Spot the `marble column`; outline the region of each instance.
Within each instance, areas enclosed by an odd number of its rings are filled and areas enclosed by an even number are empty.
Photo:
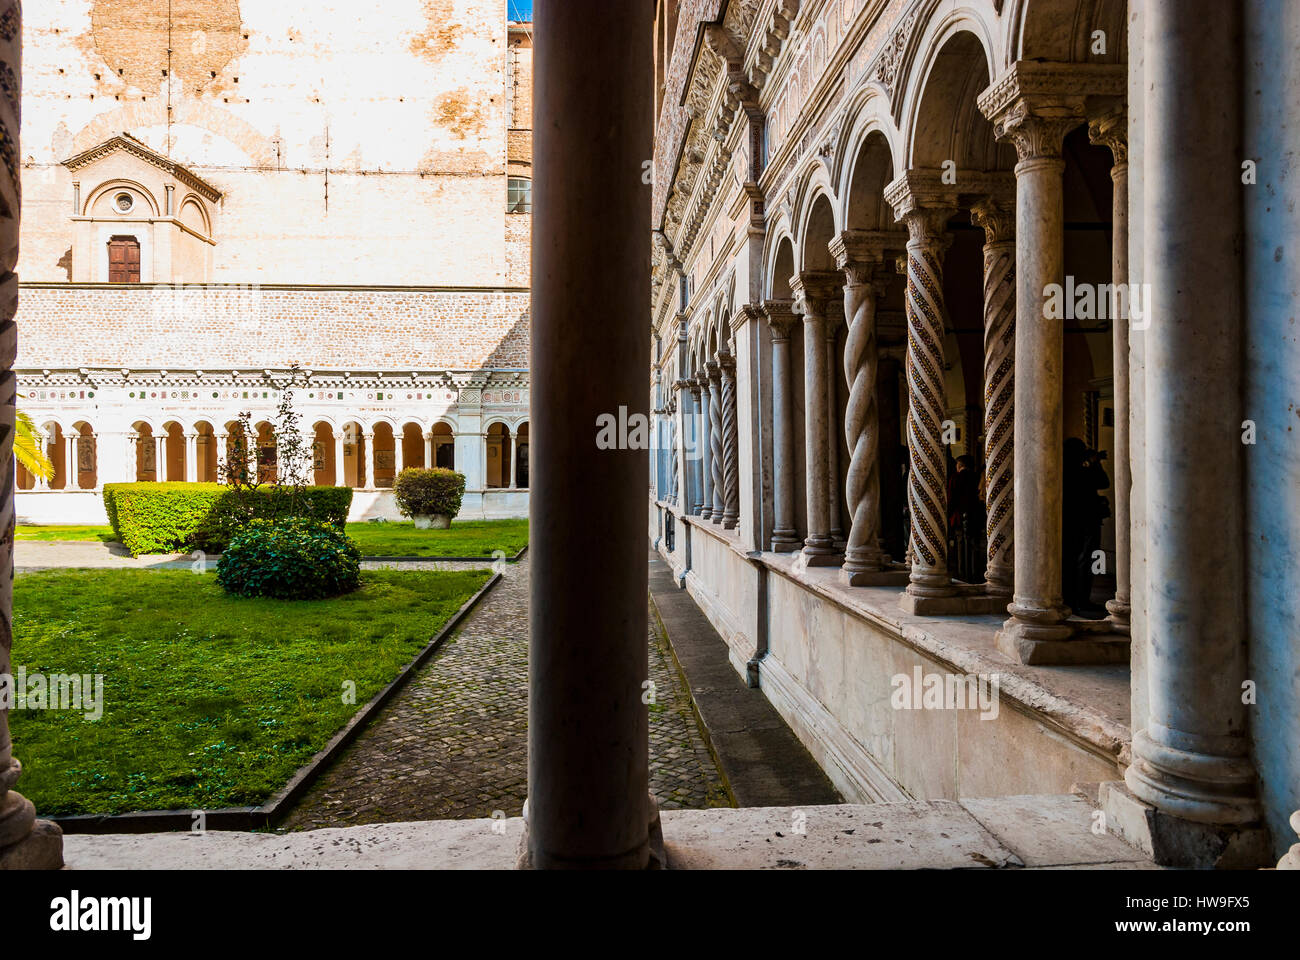
[[[909,451],[908,500],[911,522],[911,573],[902,604],[909,612],[945,612],[936,607],[930,611],[923,601],[950,598],[957,594],[947,568],[947,462],[943,445],[943,422],[945,418],[944,349],[946,310],[943,293],[943,256],[952,239],[944,228],[956,211],[952,207],[925,205],[909,194],[903,198],[895,212],[908,229],[906,314],[908,333],[907,371],[909,399],[907,434]]]
[[[399,428],[393,430],[394,442],[394,482],[397,475],[401,472],[405,465],[404,452],[404,430]]]
[[[1126,113],[1119,108],[1092,120],[1089,126],[1090,141],[1109,147],[1113,158],[1111,177],[1113,185],[1112,220],[1112,282],[1115,293],[1112,299],[1110,313],[1112,328],[1114,412],[1113,463],[1116,594],[1106,605],[1112,627],[1117,631],[1128,633],[1130,626],[1130,493],[1132,483],[1129,437],[1130,384],[1129,371],[1128,256],[1128,174]]]
[[[984,591],[987,596],[1011,599],[1014,589],[1014,417],[1016,310],[1015,285],[1015,200],[987,197],[971,206],[971,221],[984,230],[983,264],[984,344],[984,440],[987,554]]]
[[[506,462],[506,466],[508,471],[508,489],[517,489],[515,469],[515,456],[517,441],[517,432],[511,431],[508,438],[509,452]]]
[[[346,478],[344,469],[345,459],[344,443],[345,439],[345,432],[340,430],[333,433],[334,449],[334,486],[346,486]]]
[[[36,432],[36,441],[40,450],[49,458],[49,437],[38,429]],[[49,479],[37,476],[34,479],[34,490],[49,490]]]
[[[713,515],[714,493],[712,442],[713,418],[716,414],[711,401],[711,388],[707,369],[701,369],[697,378],[701,400],[700,433],[699,442],[701,457],[701,504],[698,514],[702,519],[711,519]]]
[[[698,516],[702,515],[705,499],[704,445],[701,439],[705,428],[705,411],[706,403],[699,380],[695,378],[688,378],[687,382],[692,398],[692,405],[689,421],[690,425],[688,461],[691,480],[688,491],[688,497],[685,507],[687,513]]]
[[[170,479],[168,475],[167,464],[167,446],[169,438],[169,434],[163,433],[154,437],[155,447],[155,481],[164,482]]]
[[[534,133],[535,175],[531,347],[533,425],[529,670],[527,845],[531,865],[538,868],[644,868],[652,863],[652,834],[659,820],[649,799],[648,708],[643,699],[648,671],[647,637],[646,488],[651,454],[647,449],[598,450],[595,425],[601,415],[649,416],[651,349],[645,319],[650,301],[651,188],[640,176],[644,159],[653,156],[653,5],[569,0],[536,5],[535,108],[545,120]],[[575,578],[572,563],[575,556],[599,557]],[[593,344],[600,344],[599,362],[592,363]]]
[[[735,529],[739,519],[739,479],[738,434],[736,399],[736,359],[731,353],[721,353],[719,357],[721,388],[723,457],[722,480],[723,505],[722,524],[725,529]]]
[[[197,447],[198,433],[189,432],[184,434],[185,440],[185,480],[192,483],[198,482],[198,464]]]
[[[807,535],[798,561],[801,566],[835,566],[842,561],[832,538],[829,505],[830,474],[826,391],[829,387],[830,373],[827,367],[826,318],[829,301],[838,291],[836,274],[821,272],[803,272],[793,278],[792,286],[795,294],[794,312],[803,318],[804,354]]]
[[[22,72],[20,52],[23,33],[20,4],[15,0],[0,3],[5,30],[0,31],[0,67],[7,79],[7,96],[0,99],[0,140],[5,143],[10,162],[0,165],[0,201],[7,213],[0,221],[0,345],[0,424],[0,462],[12,460],[17,380],[10,367],[14,356],[17,333],[14,317],[19,295],[15,269],[19,244],[20,194],[19,165],[13,158],[21,157],[18,110]],[[14,789],[23,769],[14,751],[8,724],[8,709],[0,709],[0,869],[59,869],[62,865],[62,833],[56,825],[36,819],[34,805]],[[0,529],[10,532],[0,544],[0,675],[11,675],[13,542],[15,474],[12,469],[4,472],[0,506]],[[5,929],[6,942],[13,942],[13,929]],[[15,915],[11,905],[7,917]]]
[[[364,443],[364,476],[362,485],[363,489],[373,489],[375,473],[374,439],[375,435],[371,432],[367,432],[362,435]]]
[[[711,522],[719,525],[723,524],[725,507],[724,499],[725,469],[724,426],[724,405],[722,399],[721,368],[716,359],[706,364],[711,413],[709,438],[712,502]]]
[[[828,377],[825,389],[827,424],[826,428],[827,448],[827,508],[829,520],[829,532],[838,552],[842,552],[846,537],[843,528],[841,502],[840,449],[840,432],[842,428],[839,401],[840,396],[839,381],[843,366],[838,355],[837,344],[839,331],[844,324],[843,305],[837,298],[828,301],[826,319],[826,366]]]
[[[79,489],[79,472],[77,468],[77,460],[79,435],[75,434],[70,434],[65,437],[65,470],[66,478],[64,486],[64,490],[74,490]]]
[[[424,469],[431,469],[435,466],[434,453],[434,435],[430,432],[422,434],[424,449]]]
[[[794,433],[790,336],[796,322],[791,301],[770,300],[763,303],[762,311],[770,327],[772,341],[773,464],[772,468],[774,524],[771,545],[773,552],[792,552],[801,548],[795,525],[795,480]]]
[[[1062,566],[1063,360],[1064,320],[1045,316],[1050,287],[1064,285],[1063,138],[1082,118],[1066,108],[1035,114],[1031,105],[1012,101],[994,113],[996,136],[1014,143],[1020,161],[1016,164],[1016,322],[1014,364],[1014,476],[1028,481],[1014,484],[1013,509],[1014,593],[1008,611],[1011,615],[998,634],[998,649],[1025,662],[1041,663],[1055,642],[1069,639],[1073,629],[1065,623],[1069,613],[1061,598]]]
[[[838,236],[830,246],[839,268],[845,272],[844,313],[848,329],[844,359],[844,373],[850,389],[844,424],[846,447],[850,459],[846,485],[846,500],[851,522],[840,579],[851,585],[864,585],[866,575],[886,570],[887,558],[880,546],[880,429],[877,401],[878,354],[877,350],[876,305],[891,274],[883,268],[883,249],[855,230]]]
[[[1132,760],[1124,778],[1133,795],[1172,817],[1201,824],[1243,826],[1261,817],[1243,684],[1249,679],[1243,545],[1244,460],[1255,449],[1242,444],[1241,422],[1250,416],[1242,401],[1243,309],[1241,181],[1237,175],[1245,149],[1238,120],[1244,98],[1240,8],[1202,0],[1150,0],[1146,7],[1146,117],[1144,218],[1159,227],[1146,233],[1142,274],[1149,291],[1150,329],[1142,334],[1145,353],[1146,454],[1147,722],[1133,737]]]

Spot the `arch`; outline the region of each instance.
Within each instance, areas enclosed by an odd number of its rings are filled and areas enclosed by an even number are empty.
[[[852,229],[848,208],[852,201],[850,197],[856,165],[859,161],[864,141],[870,138],[882,138],[891,163],[890,180],[898,174],[895,159],[903,154],[900,148],[901,135],[890,114],[888,101],[876,86],[864,85],[850,100],[845,112],[847,133],[835,155],[833,173],[842,205],[841,220],[846,229]]]
[[[186,194],[179,202],[176,209],[176,216],[183,223],[209,237],[212,235],[212,228],[211,219],[203,200],[195,192]],[[197,215],[198,225],[191,223],[186,213],[190,210],[194,210]]]
[[[455,469],[455,425],[440,417],[431,427],[430,432],[432,448],[432,465],[443,469]]]
[[[430,466],[426,459],[425,431],[421,423],[412,419],[404,419],[400,428],[401,452],[400,464],[401,468],[410,467],[426,467]]]
[[[1006,25],[1007,67],[1016,60],[1029,59],[1070,62],[1127,63],[1127,0],[1013,0],[1004,14]],[[1094,30],[1105,34],[1105,53],[1092,52]]]
[[[959,170],[1010,170],[1015,164],[1014,149],[1008,144],[998,144],[993,137],[992,125],[977,108],[977,96],[987,88],[994,73],[993,42],[984,24],[965,15],[963,11],[956,11],[937,23],[919,70],[914,71],[912,91],[906,105],[906,155],[908,168],[939,168],[949,161],[955,162]]]
[[[828,246],[830,242],[840,231],[835,215],[835,205],[833,195],[827,190],[818,190],[810,196],[807,210],[803,219],[798,259],[800,271],[834,271],[835,263]]]
[[[379,417],[374,420],[370,431],[373,448],[373,468],[372,478],[374,488],[391,488],[396,476],[396,444],[399,430],[389,417]]]
[[[787,234],[780,239],[774,248],[772,261],[768,271],[769,279],[768,290],[770,300],[793,299],[790,281],[795,272],[794,245],[792,238]]]
[[[520,489],[529,489],[529,475],[530,427],[529,422],[525,419],[516,426],[516,445],[514,461],[514,486]]]
[[[115,178],[103,182],[89,192],[81,211],[83,216],[91,216],[95,206],[106,194],[115,190],[124,189],[140,194],[149,206],[149,211],[132,211],[122,217],[123,221],[137,221],[142,219],[142,213],[146,216],[158,217],[162,215],[162,210],[156,198],[150,190],[140,182],[125,178]]]
[[[333,424],[322,418],[316,417],[312,423],[312,464],[313,482],[319,486],[328,486],[341,485],[338,475],[336,432]]]
[[[218,442],[216,425],[206,418],[201,418],[194,421],[192,432],[197,434],[195,445],[195,455],[196,459],[195,474],[197,482],[218,482]]]
[[[344,458],[338,481],[339,485],[360,489],[365,486],[365,467],[368,450],[365,435],[368,431],[360,421],[351,418],[343,422],[339,431],[343,437],[343,446]]]
[[[877,126],[864,131],[864,135],[855,143],[857,153],[846,165],[843,223],[848,230],[890,230],[895,226],[893,211],[884,199],[884,189],[896,176],[896,167],[887,136]]]
[[[486,447],[484,485],[487,489],[498,489],[509,486],[509,467],[513,453],[510,432],[505,422],[496,419],[485,428],[484,440]]]

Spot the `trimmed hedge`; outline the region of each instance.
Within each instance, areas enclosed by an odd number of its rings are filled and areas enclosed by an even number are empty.
[[[465,476],[455,471],[442,468],[405,468],[398,474],[393,487],[396,502],[403,516],[425,516],[444,515],[454,519],[460,512],[466,484]]]
[[[343,531],[354,492],[348,487],[307,487],[302,490],[301,508],[295,512],[289,487],[263,486],[254,491],[238,491],[218,483],[138,482],[106,484],[103,489],[104,506],[116,538],[135,556],[152,553],[187,552],[197,549],[213,552],[222,551],[236,533],[254,519],[284,519],[296,515],[318,519]]]
[[[315,519],[292,518],[275,521],[255,519],[234,535],[218,561],[217,580],[227,592],[241,596],[297,600],[325,599],[355,590],[360,586],[360,552],[356,544],[333,524]]]

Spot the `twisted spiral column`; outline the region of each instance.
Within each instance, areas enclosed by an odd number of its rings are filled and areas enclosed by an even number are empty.
[[[825,387],[826,411],[827,478],[828,482],[827,503],[830,537],[834,544],[843,544],[845,540],[841,517],[840,443],[839,439],[842,419],[840,415],[838,379],[842,361],[837,362],[837,341],[839,329],[843,321],[840,315],[841,303],[832,303],[828,305],[825,323],[826,341],[825,339],[827,381]]]
[[[713,492],[712,447],[711,439],[712,423],[715,412],[712,407],[709,378],[706,370],[701,370],[697,377],[699,387],[701,408],[700,421],[700,435],[698,439],[700,454],[701,483],[700,488],[700,506],[697,512],[702,519],[711,519],[713,512]]]
[[[908,495],[912,526],[912,567],[907,594],[924,597],[946,597],[955,594],[947,568],[947,523],[946,462],[942,441],[942,423],[944,419],[944,304],[942,282],[942,256],[950,241],[943,228],[954,211],[947,208],[915,208],[904,216],[911,236],[907,245],[908,275],[906,309],[908,333],[908,364],[909,407],[907,429],[910,464]]]
[[[878,361],[876,327],[876,303],[889,277],[876,263],[842,260],[841,265],[846,274],[845,313],[848,326],[844,360],[845,375],[850,386],[845,418],[845,439],[850,458],[846,487],[846,498],[851,519],[841,578],[854,585],[855,575],[883,571],[887,559],[879,544],[880,526],[879,418],[877,403]]]
[[[972,206],[972,220],[985,231],[984,260],[984,405],[987,566],[985,592],[989,596],[1012,597],[1014,581],[1014,398],[1016,296],[1015,292],[1015,204],[1005,205],[989,199]]]
[[[724,462],[725,454],[723,440],[723,409],[720,366],[717,361],[710,361],[706,364],[709,387],[711,412],[710,435],[710,457],[712,504],[711,521],[716,524],[722,524],[725,507],[724,500]]]
[[[720,355],[723,451],[723,498],[724,506],[722,523],[725,529],[733,529],[738,525],[739,513],[739,482],[738,431],[736,401],[736,362],[733,354],[725,353]]]

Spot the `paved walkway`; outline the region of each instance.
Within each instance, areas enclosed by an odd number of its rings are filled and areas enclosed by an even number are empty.
[[[489,818],[498,810],[510,817],[519,816],[526,793],[527,644],[528,559],[507,566],[502,582],[479,605],[461,630],[422,669],[309,790],[281,827],[293,830],[415,820]],[[730,805],[730,798],[710,755],[662,637],[651,628],[650,676],[655,682],[655,703],[650,706],[651,789],[664,809]],[[402,569],[433,567],[434,563],[402,563]]]

